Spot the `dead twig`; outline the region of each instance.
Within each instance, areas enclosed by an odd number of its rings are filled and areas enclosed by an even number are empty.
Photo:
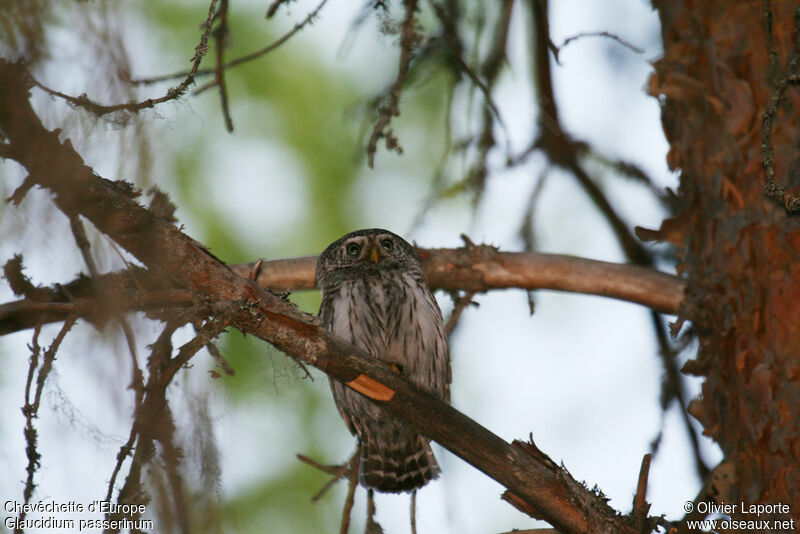
[[[800,211],[800,194],[793,190],[789,190],[782,184],[778,182],[775,176],[774,155],[771,140],[771,134],[775,118],[787,88],[791,85],[800,85],[800,74],[788,74],[777,83],[769,104],[762,117],[762,139],[761,143],[762,165],[765,171],[766,179],[764,191],[765,196],[776,203],[783,205],[790,214]],[[800,56],[795,56],[789,64],[789,72],[796,71],[800,65]]]
[[[359,461],[361,450],[361,445],[359,444],[354,454],[351,458],[349,464],[348,492],[345,500],[340,528],[340,534],[347,534],[350,525],[352,509],[354,504],[354,498],[356,489],[358,485]],[[371,488],[368,493],[370,501],[372,492]]]
[[[471,300],[475,296],[475,291],[469,291],[462,294],[455,292],[450,292],[450,295],[453,300],[454,307],[445,326],[446,335],[449,337],[453,331],[465,308],[470,305],[477,306],[479,304]]]
[[[374,159],[379,139],[384,138],[387,149],[402,153],[402,149],[394,135],[388,128],[393,117],[399,116],[399,104],[400,94],[408,74],[412,56],[412,51],[420,39],[416,29],[416,13],[418,0],[405,0],[405,17],[401,27],[400,50],[399,65],[397,75],[388,92],[387,101],[378,108],[378,120],[374,127],[367,145],[368,166],[374,168]]]
[[[151,98],[138,102],[131,102],[113,105],[103,105],[93,101],[85,94],[75,97],[52,89],[31,78],[34,85],[52,96],[60,98],[78,107],[85,109],[98,116],[121,111],[137,112],[181,97],[193,83],[201,62],[208,48],[208,40],[215,14],[217,0],[211,0],[209,7],[208,14],[199,43],[195,48],[191,69],[185,74],[185,78],[176,86],[169,88],[164,96],[157,98]]]
[[[234,128],[230,114],[226,82],[225,81],[224,56],[224,50],[227,45],[229,29],[228,24],[228,8],[229,4],[228,0],[220,0],[220,8],[217,15],[218,24],[212,34],[215,42],[215,51],[216,63],[214,85],[219,86],[219,91],[222,111],[226,129],[228,133],[232,133]]]
[[[645,50],[614,34],[607,31],[598,31],[594,32],[583,32],[567,37],[560,46],[556,46],[551,43],[550,49],[553,50],[556,62],[560,64],[559,55],[560,51],[569,44],[574,41],[588,37],[599,37],[608,38],[616,42],[634,52],[638,54],[643,54]]]
[[[640,525],[641,531],[645,532],[644,527],[650,506],[646,501],[646,496],[649,471],[652,455],[648,453],[643,456],[638,479],[636,492],[633,501],[633,505],[631,515],[633,521],[635,525]]]
[[[25,504],[29,503],[36,486],[34,482],[35,473],[40,465],[41,454],[37,451],[37,443],[38,433],[33,423],[33,419],[37,418],[43,389],[53,365],[57,351],[66,335],[75,323],[77,318],[73,316],[69,316],[47,350],[43,353],[41,367],[39,367],[39,361],[40,347],[38,343],[38,337],[40,333],[40,325],[35,329],[32,343],[29,347],[31,351],[31,357],[27,377],[22,412],[25,418],[24,436],[26,441],[26,454],[28,461],[26,468],[27,473],[23,495]],[[20,521],[24,520],[26,513],[24,507],[20,512],[19,517]],[[36,374],[35,391],[32,391],[34,373]]]
[[[328,0],[322,0],[313,11],[308,14],[305,19],[298,23],[290,30],[274,41],[260,49],[232,60],[224,64],[224,70],[232,68],[256,59],[269,53],[278,48],[300,31],[306,26],[312,24]],[[179,78],[186,76],[188,72],[184,71],[171,74],[141,79],[131,80],[132,83],[147,85]],[[196,77],[202,77],[215,74],[216,69],[198,69],[196,73]],[[212,82],[197,89],[194,94],[198,94],[213,86]]]
[[[360,446],[347,462],[341,465],[324,465],[304,455],[298,454],[295,456],[302,462],[332,476],[331,478],[311,499],[312,504],[318,502],[336,482],[346,476],[350,477],[354,468],[358,472],[358,460],[360,453]]]

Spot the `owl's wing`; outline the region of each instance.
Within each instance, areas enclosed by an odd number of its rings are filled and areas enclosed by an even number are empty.
[[[353,303],[350,299],[342,295],[342,288],[338,286],[330,286],[324,293],[318,316],[324,327],[335,335],[369,352],[370,346],[364,343],[365,337],[362,324],[350,322],[351,314],[350,307]],[[330,385],[336,406],[349,431],[360,438],[363,436],[366,413],[369,420],[379,420],[381,416],[380,409],[340,382],[333,378],[329,378]]]
[[[402,323],[399,329],[404,335],[399,336],[400,346],[394,343],[391,352],[395,354],[402,354],[402,364],[407,375],[417,384],[449,403],[450,395],[451,372],[448,345],[440,310],[424,279],[416,278],[407,288],[403,304],[398,313]]]
[[[318,315],[319,320],[321,321],[322,325],[326,330],[330,331],[332,327],[334,309],[332,300],[334,299],[324,292],[323,295]]]

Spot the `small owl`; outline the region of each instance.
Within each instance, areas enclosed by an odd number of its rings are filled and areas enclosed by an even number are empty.
[[[316,270],[317,283],[323,294],[319,315],[325,328],[375,357],[387,362],[399,373],[420,387],[448,402],[451,376],[447,343],[440,310],[429,289],[415,249],[398,235],[382,229],[365,229],[348,234],[331,244],[319,257]],[[350,431],[358,437],[361,447],[359,470],[361,485],[383,492],[403,492],[422,487],[439,474],[440,470],[427,439],[410,431],[403,422],[386,413],[376,404],[337,381],[330,381],[335,402]]]

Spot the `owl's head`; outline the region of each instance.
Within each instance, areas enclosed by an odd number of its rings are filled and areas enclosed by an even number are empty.
[[[399,236],[387,230],[379,229],[364,229],[347,234],[327,247],[319,257],[316,271],[318,284],[322,285],[327,278],[333,273],[338,273],[342,276],[349,274],[357,275],[365,272],[382,270],[399,269],[421,270],[418,256],[414,247]]]

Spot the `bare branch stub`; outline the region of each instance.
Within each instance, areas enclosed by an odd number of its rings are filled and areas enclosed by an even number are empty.
[[[649,472],[652,455],[648,453],[644,455],[642,461],[632,508],[631,517],[635,525],[640,525],[640,532],[649,532],[652,530],[646,528],[647,516],[650,506],[646,501],[646,496]]]

